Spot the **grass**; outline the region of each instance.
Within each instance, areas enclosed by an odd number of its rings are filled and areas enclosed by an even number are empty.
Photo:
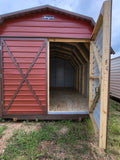
[[[1,126],[0,127],[0,139],[3,135],[4,130],[8,129],[7,128],[7,126],[5,125]]]
[[[1,118],[0,117],[0,122],[5,122],[5,119]]]
[[[113,154],[114,155],[118,155],[119,159],[120,160],[120,103],[118,103],[115,101],[111,99],[110,102],[110,106],[109,110],[110,110],[109,114],[108,129],[108,152]]]
[[[22,159],[30,159],[34,160],[38,158],[41,159],[47,157],[48,159],[52,158],[55,159],[55,156],[51,154],[48,154],[49,146],[52,142],[52,144],[61,148],[66,148],[66,155],[68,151],[69,152],[74,145],[78,144],[79,140],[85,141],[83,140],[89,140],[90,136],[93,131],[92,124],[91,126],[90,120],[85,120],[84,122],[72,121],[62,121],[54,122],[56,121],[50,122],[42,122],[39,131],[32,131],[28,133],[27,133],[23,130],[17,130],[15,131],[13,136],[10,138],[6,147],[5,151],[1,157],[1,160],[17,159],[17,157],[22,157]],[[44,151],[41,151],[41,143],[44,142],[49,142],[49,145],[45,147]],[[68,130],[67,131],[65,134],[63,134],[59,131],[65,126],[66,126]],[[87,145],[83,145],[82,150],[83,155],[87,150],[89,148],[85,146]],[[79,152],[79,150],[76,150],[76,152]],[[69,155],[67,155],[68,157],[69,160]]]
[[[38,119],[36,119],[34,123],[40,123],[41,128],[40,126],[39,130],[35,131],[25,132],[25,130],[15,130],[13,136],[9,139],[4,152],[0,157],[1,160],[31,160],[48,159],[59,160],[64,159],[68,160],[73,159],[75,160],[80,159],[80,160],[85,159],[94,159],[95,154],[98,159],[103,160],[104,158],[108,159],[108,156],[114,156],[116,160],[120,160],[120,108],[120,104],[112,100],[110,100],[110,105],[109,109],[110,113],[109,115],[108,132],[108,148],[107,153],[99,153],[99,149],[96,147],[91,148],[90,144],[95,142],[96,140],[95,138],[93,128],[90,119],[88,119],[81,121],[72,121],[68,120],[56,121],[38,121]],[[3,135],[3,131],[8,127],[4,125],[0,130],[0,134]],[[31,126],[31,122],[27,121],[25,121],[22,123],[26,126]],[[33,126],[33,121],[32,124]]]

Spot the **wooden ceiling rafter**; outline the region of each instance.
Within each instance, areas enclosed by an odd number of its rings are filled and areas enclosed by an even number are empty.
[[[52,49],[51,51],[52,51],[51,54],[54,54],[52,52],[56,52],[62,55],[62,57],[64,57],[68,55],[68,57],[69,55],[71,59],[75,61],[76,65],[79,66],[80,64],[80,63],[74,54],[73,54],[69,52],[70,53],[66,52],[65,54],[65,52],[61,50],[62,51],[58,50],[58,48],[53,49],[55,50]],[[63,53],[64,53],[64,54],[63,55]]]
[[[84,43],[85,48],[89,51],[90,51],[90,43]]]
[[[71,42],[73,43],[69,43],[74,46],[78,49],[82,56],[85,60],[87,62],[88,62],[88,58],[85,54],[83,50],[82,51],[81,47],[78,47],[80,46],[76,43],[75,43]]]
[[[67,45],[71,46],[73,51],[75,52],[76,49],[77,51],[76,52],[79,58],[80,60],[81,58],[81,62],[83,65],[85,61],[86,63],[86,61],[81,53],[78,48],[78,47],[75,46],[76,43],[72,42],[66,42]],[[79,53],[81,54],[78,54]]]
[[[72,56],[73,60],[76,62],[77,66],[80,66],[80,64],[77,58],[73,55]]]
[[[55,44],[56,47],[59,47],[61,50],[63,47],[63,51],[64,53],[64,49],[68,50],[68,52],[74,53],[74,54],[77,58],[79,60],[80,64],[83,64],[83,62],[78,54],[74,49],[75,48],[66,47],[65,45],[65,47],[62,45],[58,43],[59,44]],[[60,47],[61,47],[62,48],[60,48]]]
[[[50,51],[54,51],[58,52],[56,51],[60,52],[65,53],[72,56],[72,53],[71,53],[67,51],[65,51],[59,48],[54,48],[50,49]]]

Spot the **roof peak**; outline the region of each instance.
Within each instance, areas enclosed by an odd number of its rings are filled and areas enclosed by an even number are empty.
[[[95,23],[92,17],[87,16],[83,15],[70,11],[56,7],[52,6],[47,4],[48,5],[44,5],[37,7],[35,7],[27,9],[21,10],[14,12],[9,13],[1,15],[0,16],[1,21],[2,21],[3,23],[4,19],[12,18],[17,16],[21,16],[27,14],[29,14],[35,12],[39,12],[43,10],[47,10],[46,9],[55,11],[61,13],[71,16],[81,19],[88,21],[90,21],[93,26],[95,25]]]

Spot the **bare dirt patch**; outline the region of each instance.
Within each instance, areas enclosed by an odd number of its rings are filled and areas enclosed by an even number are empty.
[[[61,130],[58,132],[64,135],[67,133],[68,129],[65,125],[62,129],[61,127]]]

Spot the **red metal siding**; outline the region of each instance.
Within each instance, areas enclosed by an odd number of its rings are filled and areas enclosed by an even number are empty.
[[[0,35],[9,36],[18,36],[37,37],[48,37],[67,38],[90,38],[93,30],[93,28],[90,24],[89,22],[80,20],[81,19],[76,19],[69,16],[58,13],[56,13],[52,11],[43,11],[39,13],[34,13],[27,15],[26,15],[19,17],[6,20],[5,21],[1,26],[0,29]],[[44,20],[41,18],[45,15],[47,15],[54,16],[54,20]]]
[[[43,44],[44,40],[38,40],[18,39],[6,39],[4,41],[9,50],[15,59],[20,68],[25,76],[25,75],[33,61],[38,52]],[[10,56],[10,55],[5,46],[3,42],[2,44],[3,58],[3,76],[4,82],[3,86],[4,94],[4,111],[6,110],[10,102],[18,87],[23,79],[22,75],[21,74]],[[43,48],[33,66],[28,74],[26,78],[42,105],[45,111],[46,111],[46,42]],[[25,81],[24,81],[10,107],[7,112],[7,114],[22,113],[43,113],[43,111],[34,96],[32,92]]]

